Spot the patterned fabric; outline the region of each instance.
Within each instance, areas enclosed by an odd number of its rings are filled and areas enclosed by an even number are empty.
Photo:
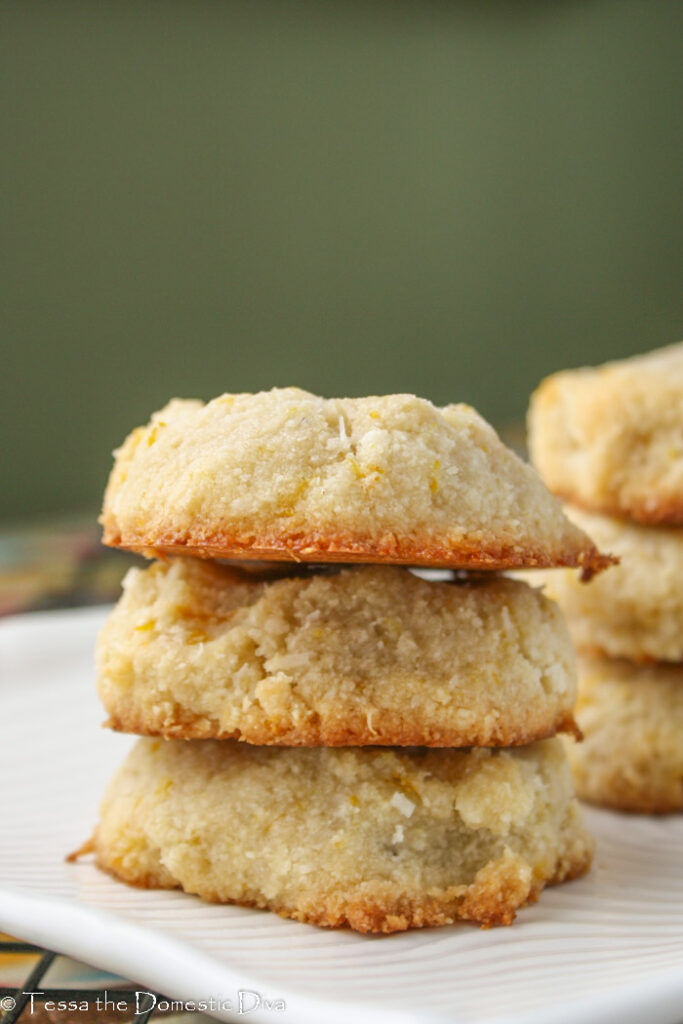
[[[140,560],[132,556],[103,547],[100,542],[100,529],[93,520],[71,520],[48,526],[0,532],[0,616],[48,609],[72,607],[113,602],[118,597],[121,579],[129,566]],[[26,1009],[19,1018],[38,1024],[49,1021],[75,1021],[84,1024],[94,1021],[103,1024],[108,1020],[132,1021],[133,1015],[114,1011],[108,1014],[97,1010],[95,998],[102,990],[115,993],[117,988],[133,989],[137,987],[133,982],[60,955],[53,963],[38,988],[93,990],[92,1013],[84,1010],[75,1015],[57,1010],[51,1011],[36,1002],[33,1014]],[[2,941],[12,937],[0,933],[0,988],[21,990],[41,954],[8,952],[2,950]],[[209,1021],[205,1014],[159,1014],[174,1024]]]
[[[146,987],[58,954],[38,983],[25,991],[44,993],[44,998],[37,997],[27,1004],[19,1016],[19,1021],[35,1024],[125,1024],[136,1019],[134,1003],[127,1003],[128,1009],[115,1007],[121,998],[117,991],[139,992],[140,1007],[145,1007]],[[6,1010],[13,1009],[13,1003],[18,1000],[30,975],[41,957],[41,952],[9,952],[2,948],[5,941],[21,941],[0,932],[0,1019]],[[166,1008],[160,995],[157,1009],[152,1015],[152,1020],[163,1019],[170,1024],[211,1024],[213,1019],[204,1014],[172,1011],[170,1007]],[[58,1002],[63,1001],[68,1004],[72,1000],[77,1003],[77,1010],[61,1009]],[[58,994],[49,990],[60,990]]]
[[[128,567],[140,561],[131,555],[104,547],[100,541],[100,528],[93,519],[75,519],[47,525],[0,531],[0,616],[47,609],[72,607],[113,602],[119,594],[121,579]]]

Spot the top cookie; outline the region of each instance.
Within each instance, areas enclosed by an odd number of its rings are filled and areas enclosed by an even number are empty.
[[[552,492],[591,511],[651,524],[683,525],[683,342],[651,353],[598,367],[561,372],[545,379],[532,397],[529,414],[529,441],[532,460]]]
[[[210,557],[305,561],[382,562],[487,569],[529,566],[581,566],[591,573],[608,563],[581,530],[568,521],[533,469],[502,444],[492,427],[467,405],[450,405],[442,409],[412,395],[325,400],[295,387],[254,394],[224,395],[208,403],[174,399],[145,426],[133,431],[118,451],[106,491],[102,519],[105,543],[146,553],[180,553]]]

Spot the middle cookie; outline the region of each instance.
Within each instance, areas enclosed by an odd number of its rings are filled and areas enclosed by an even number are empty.
[[[251,743],[298,746],[393,745],[446,746],[509,746],[529,743],[560,730],[575,731],[572,711],[576,697],[576,672],[573,648],[559,608],[538,591],[521,582],[496,576],[449,582],[427,581],[399,567],[373,566],[273,580],[262,579],[225,565],[191,559],[177,559],[128,572],[122,597],[100,633],[97,650],[98,689],[113,729],[148,735],[187,738],[237,738]]]

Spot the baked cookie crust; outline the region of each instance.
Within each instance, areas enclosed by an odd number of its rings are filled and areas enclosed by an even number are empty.
[[[654,664],[638,666],[624,660],[612,660],[582,657],[580,661],[580,684],[577,719],[585,739],[579,745],[567,740],[568,753],[575,779],[577,795],[590,802],[625,811],[649,813],[666,813],[683,810],[683,666]]]
[[[619,565],[585,583],[581,582],[577,573],[571,570],[545,571],[523,575],[531,582],[543,581],[547,595],[557,601],[564,613],[576,646],[587,653],[641,662],[654,661],[683,662],[683,529],[645,526],[581,511],[567,506],[565,512],[582,529],[589,532],[602,549],[618,557]]]
[[[327,927],[349,926],[360,932],[391,932],[466,919],[485,925],[511,924],[519,907],[538,896],[545,884],[577,876],[589,868],[593,847],[572,794],[571,776],[561,744],[556,738],[513,751],[425,751],[258,748],[232,742],[199,741],[194,743],[140,739],[107,789],[93,843],[98,865],[128,883],[148,887],[181,888],[204,899],[267,908],[285,916]]]
[[[253,744],[345,746],[349,745],[512,746],[575,728],[572,715],[576,695],[575,656],[560,610],[538,591],[518,581],[497,577],[461,582],[429,582],[398,566],[371,566],[271,580],[203,560],[175,559],[128,572],[121,599],[102,630],[97,645],[98,689],[113,728],[139,734],[187,738],[238,738]]]
[[[644,355],[591,368],[560,372],[545,379],[531,398],[528,422],[530,451],[533,462],[552,492],[565,500],[594,512],[649,524],[683,525],[683,342]]]
[[[570,524],[535,472],[502,443],[493,429],[468,405],[450,405],[442,409],[411,395],[326,400],[294,387],[253,394],[224,395],[208,403],[174,399],[145,426],[134,430],[118,451],[105,495],[102,517],[105,543],[147,554],[182,554],[213,558],[380,563],[491,569],[525,566],[578,565],[590,573],[609,564],[586,536]]]

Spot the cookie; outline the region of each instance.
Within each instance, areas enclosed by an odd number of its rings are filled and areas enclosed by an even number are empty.
[[[512,751],[402,751],[390,749],[254,747],[234,742],[141,739],[107,789],[94,839],[97,864],[126,882],[146,887],[181,888],[206,900],[268,908],[284,916],[324,926],[349,926],[361,932],[389,932],[465,919],[486,925],[511,923],[519,906],[537,897],[544,885],[579,875],[590,865],[593,843],[582,824],[561,742],[555,738]]]
[[[657,664],[638,666],[624,660],[608,660],[581,657],[580,662],[580,680],[577,720],[584,735],[583,743],[567,742],[578,795],[591,802],[626,811],[662,813],[683,810],[683,666]]]
[[[566,507],[565,512],[583,529],[589,533],[602,549],[618,557],[621,564],[585,583],[581,582],[577,573],[571,570],[541,571],[523,575],[530,581],[544,580],[546,593],[560,604],[577,647],[587,652],[638,661],[683,661],[683,531],[679,528],[647,527]]]
[[[468,405],[450,405],[442,409],[411,395],[326,400],[292,387],[253,394],[224,395],[208,403],[174,399],[144,427],[136,429],[119,449],[106,491],[102,519],[105,543],[148,554],[165,553],[212,557],[299,561],[378,562],[490,569],[518,566],[573,565],[593,572],[606,564],[589,539],[567,520],[534,471],[503,445],[493,429]]]
[[[575,654],[559,608],[527,584],[493,576],[460,582],[429,582],[398,566],[366,566],[272,580],[200,559],[175,559],[128,571],[122,597],[102,630],[97,645],[98,689],[113,728],[140,734],[187,738],[239,738],[255,744],[338,745],[510,746],[574,728],[572,714],[575,697]]]
[[[683,342],[648,354],[598,367],[557,373],[543,381],[532,397],[529,414],[529,442],[532,460],[553,493],[586,509],[647,524],[683,525]]]

